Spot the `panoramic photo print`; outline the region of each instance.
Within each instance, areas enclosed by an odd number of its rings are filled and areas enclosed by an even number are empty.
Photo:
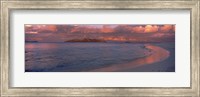
[[[25,72],[175,72],[175,26],[177,25],[171,24],[108,24],[24,24],[25,41]]]

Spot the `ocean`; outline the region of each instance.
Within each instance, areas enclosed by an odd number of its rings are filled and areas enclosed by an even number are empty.
[[[145,44],[143,43],[98,43],[94,42],[86,43],[71,42],[72,43],[68,42],[64,43],[25,43],[25,72],[82,72],[93,71],[91,70],[102,68],[116,64],[122,64],[130,62],[136,59],[144,57],[149,55],[152,54],[151,50],[145,48]]]

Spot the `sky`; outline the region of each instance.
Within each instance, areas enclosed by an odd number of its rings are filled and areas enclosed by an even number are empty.
[[[143,42],[174,42],[175,40],[175,25],[171,24],[158,24],[160,25],[154,24],[147,24],[139,25],[133,24],[135,25],[127,24],[26,24],[24,25],[25,31],[25,40],[28,41],[49,42],[63,42],[68,40],[77,39],[91,38],[92,39],[98,39],[110,41],[124,41]]]

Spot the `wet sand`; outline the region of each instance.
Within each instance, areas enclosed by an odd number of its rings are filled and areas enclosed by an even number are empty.
[[[166,59],[170,56],[170,52],[167,50],[158,46],[157,46],[146,44],[145,47],[146,48],[150,50],[151,50],[152,54],[148,55],[148,56],[136,59],[133,61],[128,63],[122,64],[117,64],[106,67],[93,70],[91,71],[100,72],[109,72],[122,71],[126,71],[127,69],[131,69],[139,67],[146,65],[148,65],[158,62],[160,62]]]

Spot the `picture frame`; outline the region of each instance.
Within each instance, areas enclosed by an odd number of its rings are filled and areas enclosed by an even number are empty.
[[[200,96],[200,87],[199,68],[200,70],[199,63],[199,53],[199,11],[200,7],[199,4],[199,0],[172,0],[174,1],[168,0],[143,0],[139,1],[131,0],[123,0],[125,1],[113,0],[106,1],[102,0],[101,1],[91,0],[85,0],[81,1],[77,0],[50,0],[46,1],[30,0],[1,0],[1,66],[1,75],[0,73],[1,79],[1,97],[16,96],[37,96],[35,97],[42,96],[137,96],[135,97],[142,96],[189,96],[196,97]],[[131,87],[74,87],[42,87],[10,87],[10,64],[12,63],[10,59],[11,58],[10,47],[10,18],[9,18],[12,10],[24,10],[22,9],[31,10],[42,10],[40,9],[47,10],[86,10],[90,9],[94,10],[103,9],[107,10],[111,9],[116,10],[114,9],[127,10],[143,10],[141,9],[149,10],[153,10],[157,9],[162,10],[166,9],[171,10],[177,9],[180,10],[189,9],[191,18],[190,20],[191,24],[190,30],[191,38],[191,46],[190,44],[191,52],[191,58],[190,71],[191,83],[190,87]]]

